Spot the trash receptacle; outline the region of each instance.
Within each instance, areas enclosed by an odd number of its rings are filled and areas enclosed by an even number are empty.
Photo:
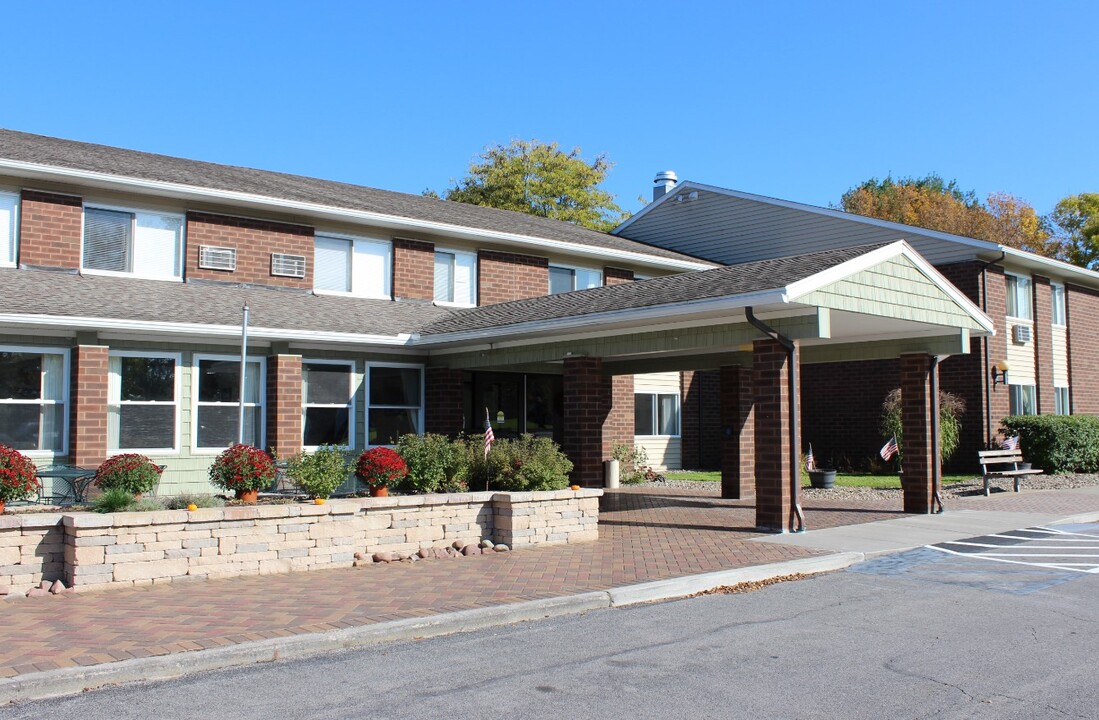
[[[618,460],[611,459],[604,462],[605,488],[618,488],[620,477],[620,464]]]

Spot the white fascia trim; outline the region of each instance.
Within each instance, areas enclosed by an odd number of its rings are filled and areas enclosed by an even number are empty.
[[[995,249],[1004,253],[1007,257],[1027,265],[1037,265],[1054,269],[1061,274],[1088,280],[1092,286],[1099,284],[1099,272],[1091,270],[1062,261],[1006,246],[1000,245]]]
[[[2,313],[0,317],[0,325],[29,325],[72,329],[154,333],[206,337],[240,337],[242,328],[238,325],[211,325],[87,317]],[[404,333],[392,336],[334,332],[255,327],[249,326],[249,338],[276,341],[295,341],[400,346],[411,345],[412,336]]]
[[[589,257],[632,262],[643,265],[678,270],[702,270],[717,267],[714,263],[663,258],[632,251],[610,250],[560,241],[409,218],[372,212],[333,207],[325,205],[232,191],[211,189],[97,172],[4,159],[0,159],[0,169],[62,179],[91,181],[128,190],[142,190],[183,198],[212,199],[270,207],[283,211],[296,210],[327,218],[362,221],[397,228],[410,228],[457,237],[473,241],[488,240],[523,245]]]
[[[430,347],[446,343],[467,342],[500,337],[503,332],[509,337],[530,333],[546,333],[582,329],[610,322],[653,321],[668,319],[676,319],[684,313],[705,312],[714,312],[740,309],[747,306],[787,304],[787,294],[781,289],[773,289],[749,294],[711,298],[657,306],[527,322],[504,326],[496,326],[489,328],[432,335],[427,338],[416,336],[413,344],[418,347]]]
[[[788,285],[785,289],[792,302],[801,297],[847,277],[898,256],[903,256],[910,260],[925,276],[944,292],[990,335],[995,335],[994,323],[976,304],[958,290],[936,269],[904,240],[899,240]]]

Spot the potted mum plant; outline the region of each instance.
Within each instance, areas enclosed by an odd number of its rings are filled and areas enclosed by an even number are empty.
[[[256,447],[238,443],[231,446],[218,455],[209,469],[209,479],[212,484],[235,493],[236,498],[248,503],[256,503],[258,496],[258,492],[269,487],[276,476],[276,467],[270,455]]]
[[[37,468],[31,460],[15,449],[0,444],[0,514],[4,511],[6,503],[27,499],[36,494],[40,488],[40,482],[37,477]]]
[[[322,445],[313,454],[302,452],[288,459],[287,473],[300,488],[316,500],[323,502],[341,485],[348,480],[350,472],[350,459],[346,448],[338,446]]]
[[[399,481],[407,475],[408,471],[407,465],[401,456],[395,451],[389,448],[377,447],[365,451],[360,455],[356,467],[356,476],[369,485],[371,496],[380,497],[388,495],[388,485]]]
[[[152,491],[158,484],[161,476],[161,468],[144,455],[132,453],[127,453],[110,457],[97,468],[94,480],[94,485],[104,491],[116,489],[123,490],[139,500],[144,493]]]

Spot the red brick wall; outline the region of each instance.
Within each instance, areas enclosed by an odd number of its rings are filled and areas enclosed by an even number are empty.
[[[755,423],[753,389],[753,374],[751,369],[737,366],[725,366],[715,373],[718,377],[720,386],[719,396],[721,413],[719,430],[721,437],[719,447],[721,451],[722,498],[751,500],[755,497]]]
[[[604,267],[604,286],[609,286],[621,284],[634,281],[634,271],[611,267]]]
[[[548,259],[534,256],[493,251],[480,251],[478,255],[478,304],[482,306],[539,296],[548,295]]]
[[[267,370],[266,443],[269,448],[275,448],[277,455],[284,458],[301,451],[303,434],[302,417],[303,398],[302,383],[302,358],[298,355],[281,354],[267,357]]]
[[[1099,414],[1099,292],[1073,285],[1066,285],[1066,307],[1067,311],[1070,399],[1073,413]]]
[[[26,266],[78,269],[81,264],[80,252],[82,227],[82,198],[24,190],[21,198],[19,238],[19,264]]]
[[[932,402],[930,356],[913,354],[901,356],[900,373],[902,397],[902,482],[904,497],[904,511],[910,513],[929,513],[932,508],[932,447],[931,420],[935,406]]]
[[[880,429],[883,402],[889,391],[899,387],[899,367],[897,359],[840,363],[802,364],[800,369],[802,438],[804,450],[812,443],[817,466],[864,469],[872,459],[877,457],[883,442]]]
[[[313,286],[314,230],[309,227],[190,211],[187,215],[185,274],[188,279],[220,280],[238,283],[309,289]],[[198,268],[199,252],[202,245],[236,248],[236,271],[223,271]],[[281,253],[304,256],[306,260],[306,274],[304,278],[290,278],[271,275],[271,253]]]
[[[69,455],[71,464],[84,467],[96,467],[106,459],[107,442],[108,361],[109,347],[103,346],[78,345],[72,352],[70,405],[70,432]]]
[[[987,300],[987,313],[994,322],[996,336],[987,339],[989,350],[989,366],[983,369],[984,373],[989,373],[991,368],[1001,360],[1006,359],[1008,338],[1006,319],[1006,304],[1007,280],[1002,269],[996,266],[990,266],[986,272]],[[991,403],[991,411],[989,415],[992,436],[995,438],[1002,419],[1010,413],[1010,393],[1007,387],[1002,384],[990,389],[989,396]]]
[[[1055,398],[1053,380],[1052,290],[1049,279],[1041,276],[1033,276],[1034,351],[1035,355],[1037,407],[1040,414],[1051,414],[1055,412]]]
[[[696,371],[685,371],[680,374],[682,463],[684,469],[701,469],[716,470],[722,467],[722,422],[721,376],[719,371],[714,370]]]
[[[564,413],[562,439],[562,448],[574,465],[572,479],[574,483],[589,487],[597,487],[603,485],[603,425],[608,415],[610,384],[602,373],[602,358],[570,357],[564,359],[563,391]]]
[[[444,368],[426,368],[425,373],[425,432],[456,436],[461,432],[465,423],[463,408],[463,371]]]
[[[753,364],[756,518],[758,528],[785,533],[790,527],[792,500],[790,482],[792,470],[790,461],[789,366],[786,350],[776,340],[764,339],[753,342]],[[800,438],[794,438],[796,446],[801,447]],[[793,362],[798,362],[797,351]]]
[[[393,295],[395,299],[417,299],[430,301],[434,299],[434,243],[407,239],[395,238],[393,242]]]
[[[633,447],[635,434],[634,419],[634,378],[631,374],[608,377],[611,405],[603,424],[603,459],[611,459],[614,446],[621,444]]]

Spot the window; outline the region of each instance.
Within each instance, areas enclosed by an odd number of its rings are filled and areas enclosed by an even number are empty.
[[[367,297],[388,299],[391,295],[392,247],[389,241],[328,235],[317,235],[315,242],[314,271],[314,290],[322,292],[346,293]]]
[[[1032,289],[1031,280],[1026,277],[1007,274],[1007,316],[1022,319],[1032,319]]]
[[[65,453],[66,418],[67,355],[65,351],[29,348],[1,348],[0,353],[0,444],[19,450]]]
[[[464,306],[474,306],[476,302],[476,282],[475,278],[476,254],[454,251],[442,251],[436,250],[434,262],[434,301],[441,303],[451,303]]]
[[[15,266],[17,257],[16,250],[17,218],[19,203],[19,198],[16,194],[0,193],[0,266]]]
[[[1036,414],[1035,391],[1035,386],[1031,385],[1010,385],[1009,413],[1012,415],[1032,415]]]
[[[1063,285],[1052,285],[1052,324],[1062,326],[1066,325],[1067,318],[1065,288]]]
[[[302,366],[303,418],[303,446],[313,448],[323,445],[334,445],[349,446],[353,445],[354,402],[354,363],[338,361],[304,361]]]
[[[1069,395],[1069,387],[1054,387],[1055,414],[1062,415],[1066,415],[1071,414]]]
[[[679,436],[679,396],[675,394],[665,394],[637,393],[635,397],[635,435],[642,436]]]
[[[404,434],[421,432],[422,398],[422,366],[369,365],[367,370],[368,381],[367,445],[394,445],[397,438]]]
[[[194,444],[196,448],[220,450],[238,441],[239,415],[241,392],[239,357],[196,356],[197,392]],[[263,416],[265,384],[265,362],[261,359],[247,361],[244,394],[245,412],[244,443],[264,448]]]
[[[108,450],[175,451],[178,447],[177,421],[178,415],[178,356],[163,356],[140,353],[120,352],[111,354],[109,361],[108,412]]]
[[[598,270],[553,266],[549,267],[549,295],[599,287],[602,285],[602,272]]]
[[[181,278],[180,263],[183,228],[183,216],[149,212],[135,212],[93,207],[86,207],[84,214],[84,227],[82,265],[83,270],[131,274],[151,278]]]

